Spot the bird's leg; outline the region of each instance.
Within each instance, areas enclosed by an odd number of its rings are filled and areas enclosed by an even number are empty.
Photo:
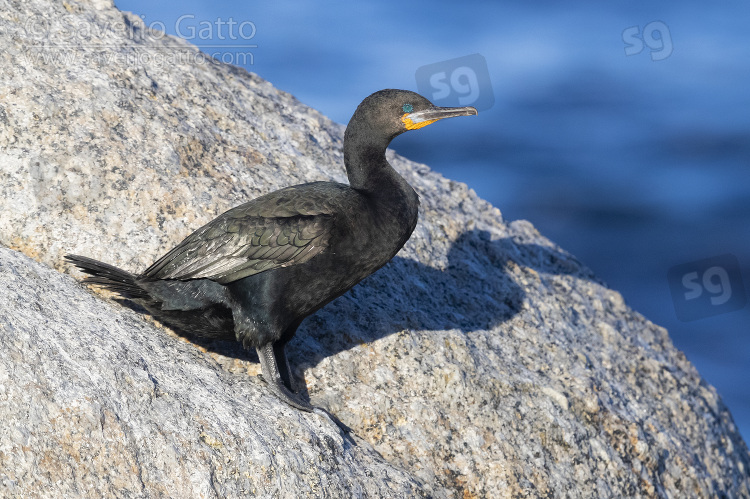
[[[286,342],[277,341],[273,343],[274,355],[281,379],[284,384],[291,392],[295,393],[293,378],[290,365],[285,352],[285,348]]]
[[[256,349],[260,360],[263,375],[269,387],[281,400],[298,409],[308,412],[313,412],[313,406],[306,402],[301,400],[289,390],[283,377],[279,370],[275,353],[273,343],[268,343],[265,345]],[[282,366],[284,370],[287,380],[290,380],[290,371],[282,346],[281,349],[286,366]]]
[[[295,408],[320,415],[330,420],[340,428],[345,434],[349,434],[352,430],[346,425],[322,408],[315,407],[304,401],[299,399],[295,394],[290,391],[291,386],[291,373],[284,349],[286,343],[280,342],[275,343],[269,343],[260,348],[256,349],[260,360],[263,376],[271,390],[283,401]],[[282,362],[282,366],[278,365]]]

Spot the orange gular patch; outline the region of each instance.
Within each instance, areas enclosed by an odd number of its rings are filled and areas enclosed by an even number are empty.
[[[422,121],[418,123],[415,123],[408,117],[410,113],[406,113],[402,116],[401,120],[404,124],[407,130],[411,130],[418,129],[438,121],[437,119],[431,120]]]

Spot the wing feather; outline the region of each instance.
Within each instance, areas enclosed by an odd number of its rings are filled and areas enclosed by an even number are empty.
[[[240,206],[226,212],[196,231],[148,268],[142,275],[144,277],[181,280],[207,278],[224,284],[268,270],[303,263],[310,260],[327,248],[336,220],[336,197],[348,195],[347,186],[328,183],[312,183],[280,190]]]

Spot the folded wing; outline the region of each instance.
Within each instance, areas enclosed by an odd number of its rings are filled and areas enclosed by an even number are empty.
[[[326,203],[318,203],[313,210],[306,206],[299,206],[298,200],[303,199],[292,187],[260,198],[230,210],[196,231],[147,269],[141,277],[180,280],[206,278],[225,284],[268,270],[304,263],[326,249],[332,233],[335,217],[331,206]]]

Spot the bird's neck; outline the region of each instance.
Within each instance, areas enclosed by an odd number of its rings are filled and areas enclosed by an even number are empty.
[[[405,181],[392,167],[386,159],[385,155],[387,147],[390,142],[390,138],[385,138],[381,140],[373,139],[372,134],[357,127],[358,132],[353,130],[351,126],[346,129],[344,144],[344,161],[350,185],[355,189],[376,196],[380,194],[388,195],[395,188],[401,188]]]
[[[411,233],[417,221],[419,200],[418,196],[414,190],[408,183],[390,164],[386,159],[385,154],[386,145],[377,147],[367,146],[351,147],[351,142],[347,142],[345,146],[344,156],[347,172],[351,187],[363,194],[369,199],[383,220],[401,220],[398,226],[404,228],[408,233],[393,235],[399,239],[399,248]]]
[[[419,198],[415,191],[407,182],[387,161],[385,154],[390,138],[379,144],[371,141],[358,140],[362,136],[346,133],[344,145],[344,159],[350,186],[364,195],[371,203],[380,220],[385,221],[383,230],[389,234],[389,240],[394,241],[394,251],[398,251],[408,238],[416,226],[418,215]]]

